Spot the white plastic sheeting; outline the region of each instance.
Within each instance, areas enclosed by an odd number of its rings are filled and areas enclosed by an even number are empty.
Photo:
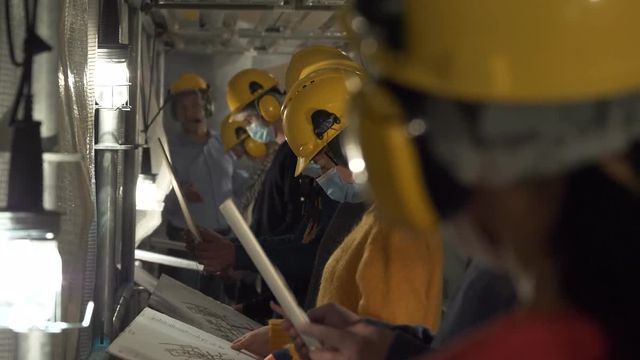
[[[93,296],[95,273],[96,242],[94,208],[94,166],[93,162],[94,126],[94,90],[93,86],[94,70],[97,48],[97,28],[98,0],[64,0],[60,34],[60,59],[58,72],[61,100],[61,112],[59,130],[59,152],[80,153],[83,157],[83,165],[58,171],[58,182],[63,189],[58,195],[58,210],[63,213],[61,232],[59,237],[60,249],[63,260],[63,301],[62,317],[68,321],[81,321],[84,309]],[[81,337],[78,332],[68,332],[66,339],[66,350],[65,359],[85,358],[89,354],[91,343],[90,329],[84,329]]]

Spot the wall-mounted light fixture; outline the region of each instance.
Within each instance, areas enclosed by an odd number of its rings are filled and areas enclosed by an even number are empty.
[[[129,110],[129,86],[130,86],[127,60],[129,56],[128,48],[125,46],[113,46],[115,47],[103,48],[98,49],[98,53],[95,72],[95,94],[97,107],[104,109],[114,109]]]

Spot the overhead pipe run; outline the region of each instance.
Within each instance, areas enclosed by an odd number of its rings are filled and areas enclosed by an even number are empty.
[[[251,29],[238,29],[238,38],[244,38],[253,39],[257,38],[262,39],[295,40],[314,40],[339,41],[346,40],[346,33],[342,32],[326,32],[322,33],[316,32],[282,32],[262,31],[258,31]]]
[[[308,32],[303,31],[289,32],[261,31],[253,29],[238,29],[235,33],[238,38],[245,39],[266,39],[289,40],[307,40],[330,41],[342,41],[346,40],[346,33],[342,32]],[[183,38],[205,40],[213,40],[227,36],[231,36],[232,32],[227,29],[220,28],[216,28],[206,31],[184,30],[173,31],[172,36],[179,38]]]
[[[323,1],[277,0],[245,0],[241,1],[235,0],[190,0],[186,1],[176,0],[152,0],[152,6],[156,8],[187,9],[231,10],[265,10],[280,9],[303,10],[335,10],[344,5],[344,1],[328,0]]]

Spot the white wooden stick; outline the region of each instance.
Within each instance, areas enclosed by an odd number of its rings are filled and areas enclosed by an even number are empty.
[[[204,266],[194,261],[171,256],[165,255],[143,250],[135,249],[135,259],[174,267],[197,271],[204,271]]]
[[[199,231],[198,231],[185,199],[181,188],[177,180],[175,172],[173,168],[167,152],[165,147],[161,139],[158,140],[160,144],[164,159],[169,170],[172,184],[185,220],[187,227],[193,235],[196,243],[198,243],[202,241]]]
[[[219,208],[227,222],[238,238],[269,287],[277,300],[284,310],[287,316],[292,322],[295,328],[310,322],[308,317],[304,310],[297,303],[295,297],[289,288],[282,276],[268,258],[264,251],[240,213],[232,199],[226,199]],[[303,340],[309,348],[316,348],[320,347],[319,342],[315,339],[303,336]]]

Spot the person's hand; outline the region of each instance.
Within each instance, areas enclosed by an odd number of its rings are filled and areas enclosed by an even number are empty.
[[[307,353],[312,360],[357,360],[362,359],[370,360],[385,359],[394,338],[394,334],[391,330],[370,325],[362,321],[358,322],[346,328],[341,329],[325,325],[321,325],[312,323],[303,325],[298,329],[301,334],[311,337],[317,340],[322,344],[322,348],[316,348],[312,349]]]
[[[244,314],[244,303],[239,303],[241,304],[236,304],[232,305],[232,308],[236,311],[240,313]]]
[[[198,192],[193,183],[186,183],[181,186],[181,189],[186,200],[187,201],[193,203],[201,203],[205,200],[204,199],[200,193]]]
[[[323,325],[336,329],[345,329],[358,323],[362,320],[358,315],[339,305],[330,303],[311,310],[307,313],[312,323]],[[293,341],[297,351],[301,356],[306,357],[309,355],[309,350],[300,335],[298,331],[289,320],[281,307],[275,303],[271,303],[271,308],[277,313],[283,316],[285,320],[282,325],[283,329],[289,334]]]
[[[240,273],[236,271],[231,267],[227,268],[219,274],[218,274],[220,279],[221,279],[224,284],[231,284],[235,283],[239,281],[241,277]]]
[[[248,333],[233,341],[231,347],[233,350],[240,351],[244,350],[263,358],[269,355],[269,326],[264,326]]]
[[[197,261],[204,266],[204,271],[211,273],[218,274],[233,267],[235,260],[235,247],[231,241],[217,233],[198,227],[202,242],[196,243],[193,235],[189,232],[185,233],[186,237],[187,248],[194,254]]]
[[[311,322],[338,328],[345,328],[358,322],[362,319],[359,316],[344,307],[334,303],[326,304],[311,310],[308,313]],[[287,320],[285,323],[288,327],[292,326],[285,313],[283,308],[272,302],[270,305],[273,311],[281,315]]]
[[[307,227],[304,233],[302,243],[307,244],[311,242],[315,239],[319,229],[319,227],[316,222],[311,222]]]

